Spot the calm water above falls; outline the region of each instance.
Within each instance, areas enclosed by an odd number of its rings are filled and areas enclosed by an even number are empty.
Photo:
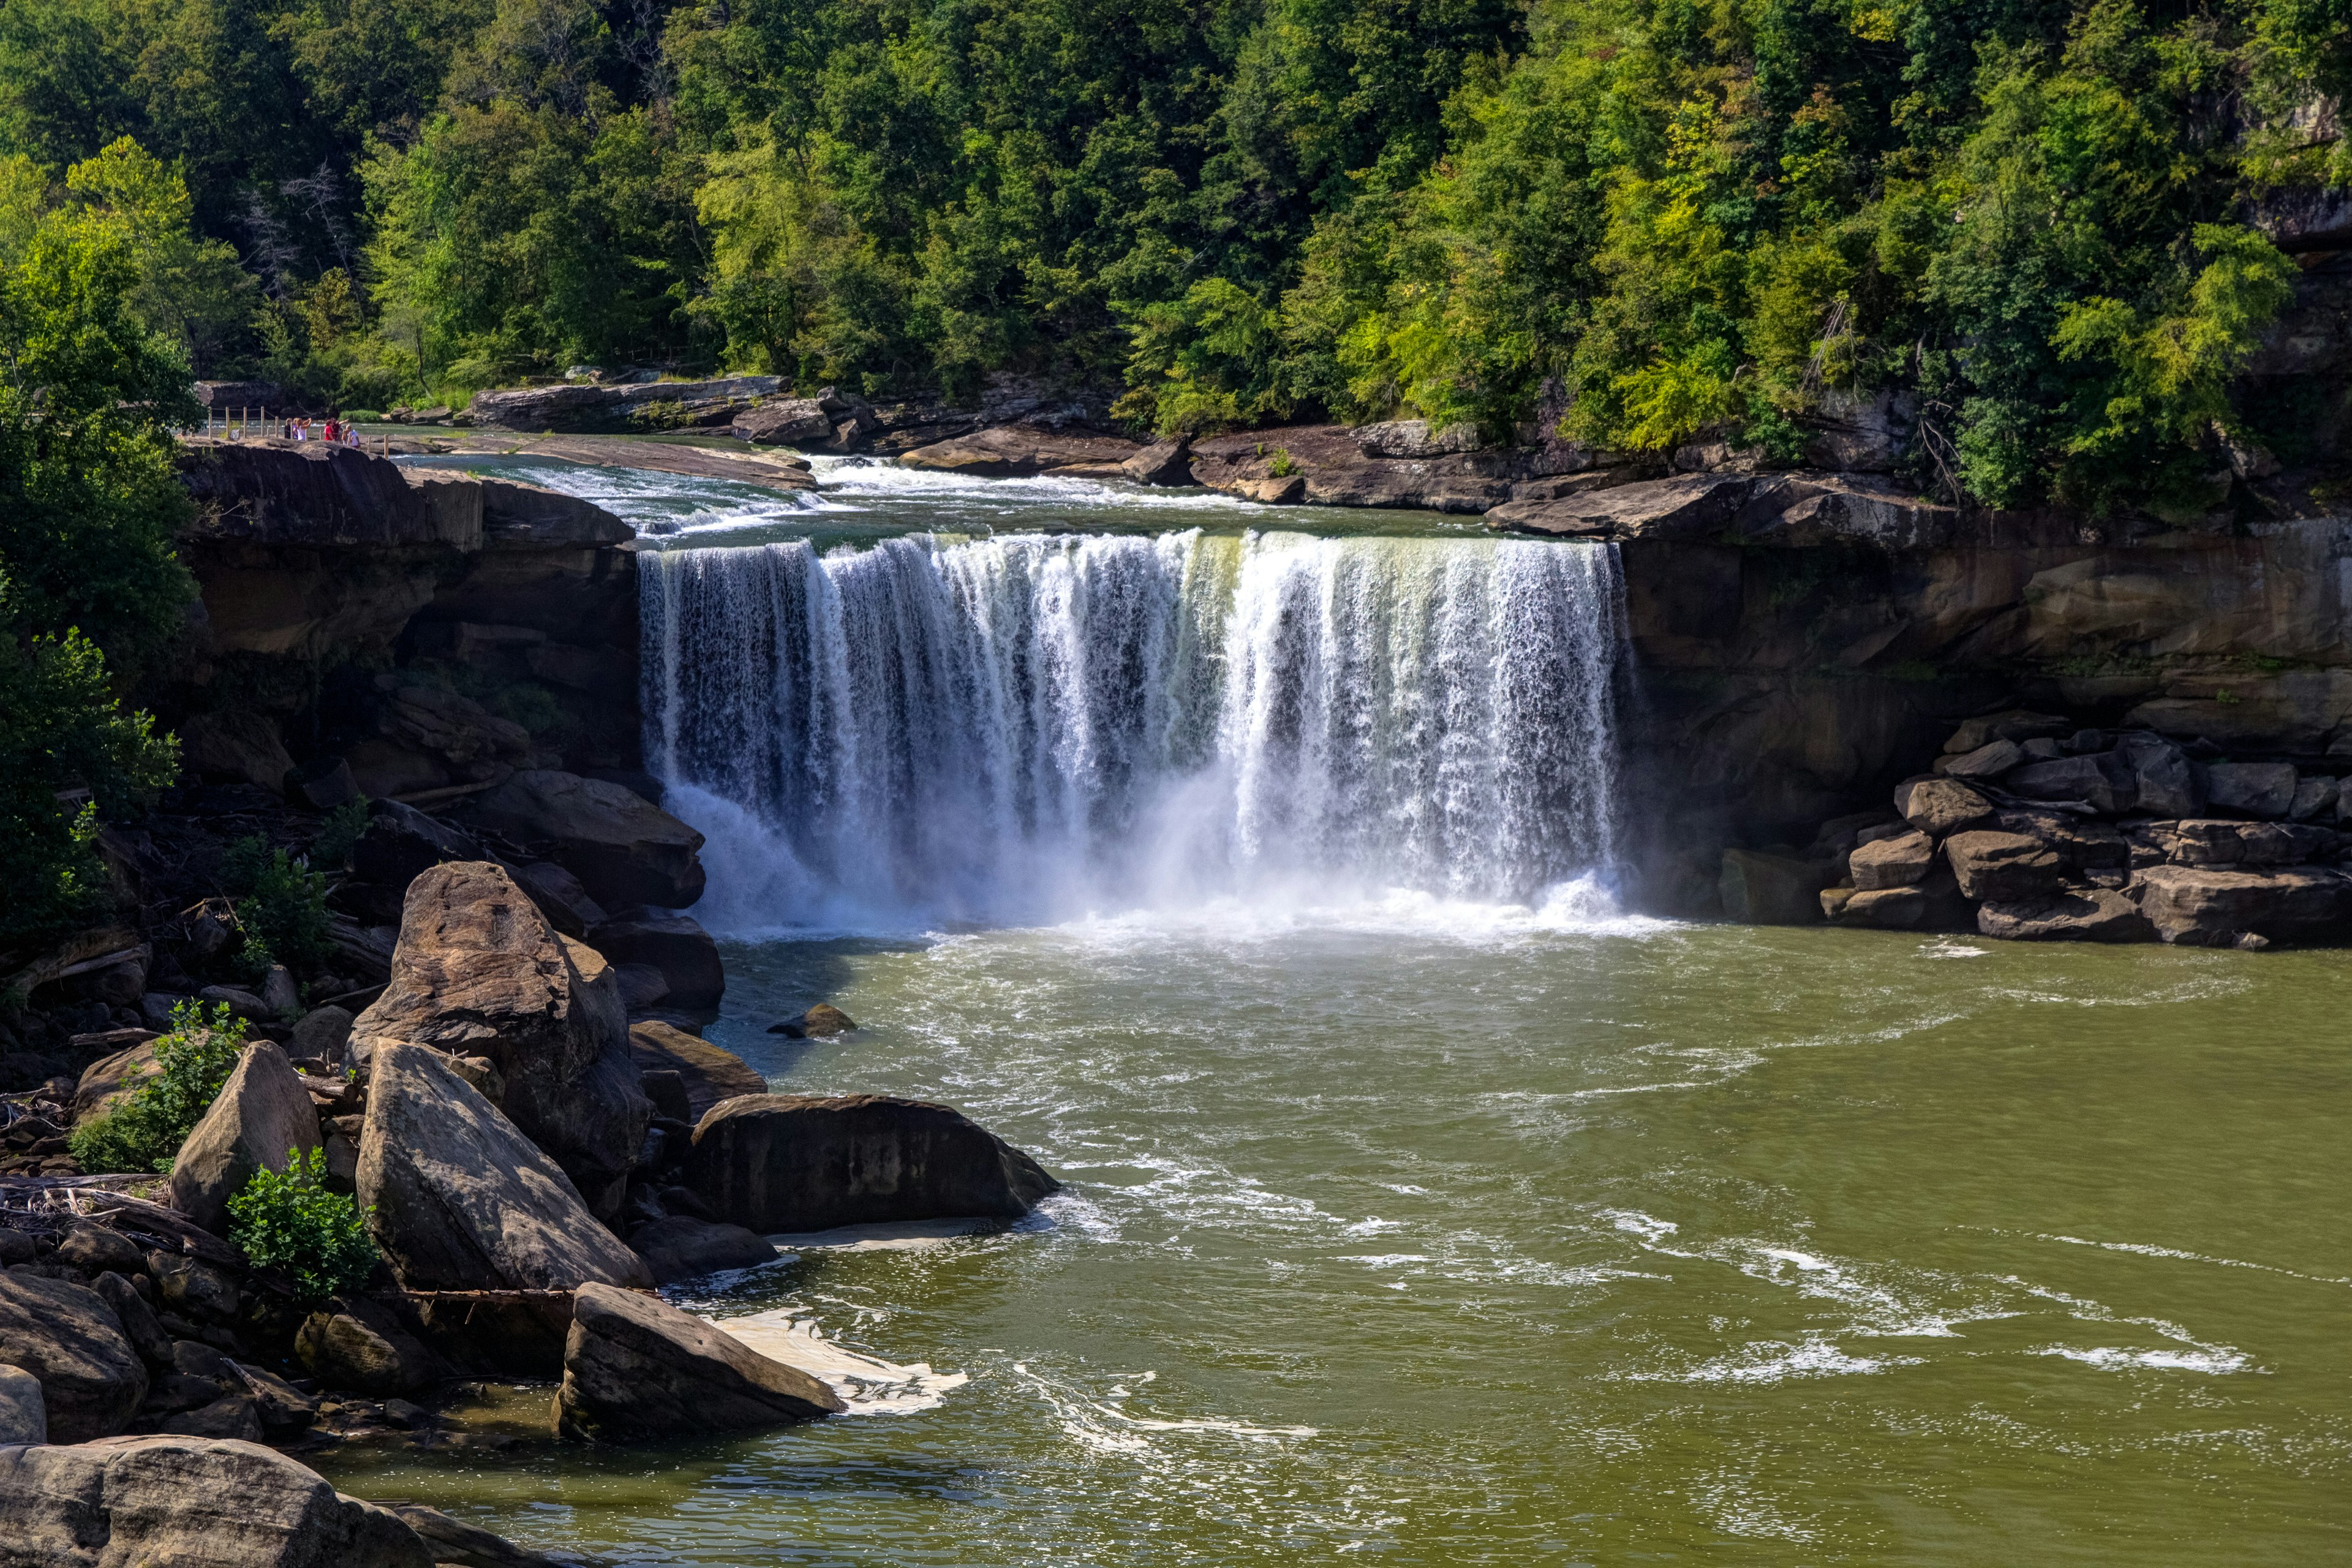
[[[537,1543],[628,1563],[1156,1564],[1311,1562],[1349,1552],[1395,1563],[2338,1563],[2352,1560],[2352,1276],[2341,954],[2039,948],[1874,933],[1650,925],[1561,897],[1542,907],[1361,890],[1322,909],[1205,893],[1173,909],[959,934],[763,941],[730,946],[728,1016],[709,1031],[788,1089],[895,1091],[948,1100],[1040,1155],[1073,1189],[1022,1229],[894,1248],[807,1248],[702,1306],[716,1316],[788,1306],[852,1349],[968,1377],[932,1408],[649,1451],[341,1457],[330,1472],[349,1491],[431,1500]],[[868,1026],[845,1041],[788,1044],[763,1025],[824,997]]]

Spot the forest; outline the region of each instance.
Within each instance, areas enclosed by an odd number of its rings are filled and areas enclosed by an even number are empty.
[[[2332,108],[2352,60],[2345,0],[2240,0],[2224,5],[2018,0],[9,0],[0,9],[0,259],[50,207],[103,208],[139,232],[142,314],[208,377],[267,376],[349,408],[430,401],[583,367],[758,371],[865,392],[965,394],[1000,370],[1109,384],[1134,426],[1197,431],[1320,416],[1523,426],[1555,381],[1570,436],[1622,450],[1664,450],[1710,428],[1771,453],[1802,445],[1797,423],[1824,397],[1900,390],[1921,408],[1915,477],[1992,504],[2121,505],[2211,469],[2217,440],[2292,445],[2300,411],[2233,403],[2231,375],[2288,299],[2294,265],[2245,220],[2267,191],[2330,184],[2347,169]]]

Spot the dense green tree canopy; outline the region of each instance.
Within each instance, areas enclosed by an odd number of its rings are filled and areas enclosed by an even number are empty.
[[[1562,407],[1568,433],[1613,448],[1665,449],[1705,432],[1791,455],[1822,405],[1898,392],[1917,408],[1914,477],[1995,503],[2143,504],[2212,471],[2219,443],[2281,440],[2233,377],[2290,297],[2294,268],[2247,220],[2267,192],[2351,181],[2335,102],[2352,78],[2352,11],[2326,0],[4,0],[0,22],[0,202],[131,137],[146,164],[186,178],[194,237],[144,261],[148,304],[202,371],[273,374],[351,404],[445,395],[580,363],[758,370],[881,391],[964,390],[1005,369],[1124,383],[1123,415],[1163,429],[1416,414],[1502,431]]]

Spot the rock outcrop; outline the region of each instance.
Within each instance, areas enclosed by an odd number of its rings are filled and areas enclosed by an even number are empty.
[[[500,1106],[507,1117],[558,1163],[599,1213],[610,1213],[642,1142],[650,1108],[638,1089],[619,994],[601,958],[554,931],[533,901],[496,865],[461,862],[434,867],[409,887],[390,984],[382,996],[356,1019],[349,1048],[355,1059],[367,1060],[385,1043],[414,1044],[457,1057],[487,1057],[506,1084]]]
[[[812,1375],[754,1352],[719,1329],[651,1298],[592,1285],[577,1291],[556,1409],[558,1430],[564,1436],[595,1441],[618,1441],[760,1427],[821,1417],[847,1408],[832,1390]]]
[[[149,1564],[192,1568],[432,1568],[436,1558],[414,1531],[387,1510],[340,1495],[318,1474],[257,1443],[151,1436],[68,1446],[0,1447],[0,1568],[131,1568]]]
[[[359,1200],[371,1207],[370,1228],[403,1284],[412,1289],[563,1289],[589,1282],[644,1284],[647,1278],[640,1260],[598,1222],[562,1170],[455,1071],[446,1057],[424,1047],[386,1043],[375,1051],[357,1173]]]
[[[898,459],[906,467],[993,477],[1016,477],[1061,472],[1101,478],[1128,477],[1122,466],[1139,452],[1136,442],[1118,437],[1017,426],[1001,426],[907,451]]]
[[[516,839],[550,846],[551,854],[578,879],[592,898],[609,910],[641,905],[667,910],[684,909],[700,898],[706,879],[698,856],[704,837],[625,786],[553,770],[519,772],[472,806],[473,820]]]
[[[818,1231],[850,1225],[960,1217],[1019,1217],[1059,1186],[1034,1160],[948,1107],[889,1097],[753,1095],[726,1101],[706,1114],[695,1131],[687,1182],[719,1216],[765,1234]]]
[[[280,1047],[263,1040],[246,1047],[229,1079],[178,1152],[169,1176],[172,1204],[198,1226],[219,1236],[228,1232],[228,1203],[260,1168],[285,1171],[291,1158],[302,1157],[320,1146],[318,1110]]]
[[[468,406],[475,425],[523,432],[636,432],[726,425],[753,407],[755,400],[774,397],[784,386],[775,376],[750,375],[694,382],[646,382],[614,384],[577,384],[476,393]]]
[[[0,1362],[31,1374],[40,1384],[48,1431],[58,1443],[79,1443],[121,1432],[147,1395],[148,1370],[122,1331],[119,1319],[101,1295],[85,1286],[12,1269],[0,1275]]]

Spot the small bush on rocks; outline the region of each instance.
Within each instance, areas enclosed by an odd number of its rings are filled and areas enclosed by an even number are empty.
[[[260,1169],[227,1205],[232,1219],[230,1239],[257,1268],[282,1268],[291,1279],[299,1300],[305,1305],[355,1289],[365,1282],[380,1255],[365,1226],[366,1212],[355,1199],[327,1189],[323,1151],[314,1149],[306,1156],[291,1149],[286,1172]]]
[[[144,1081],[111,1112],[79,1126],[71,1135],[70,1151],[84,1172],[168,1172],[178,1151],[231,1074],[246,1041],[247,1025],[224,1004],[208,1012],[201,1003],[186,1002],[173,1010],[173,1030],[156,1042],[157,1074]]]
[[[330,813],[314,837],[307,858],[310,865],[328,871],[346,866],[360,838],[363,836],[369,823],[368,802],[362,797],[348,801]]]
[[[223,880],[238,900],[238,916],[247,938],[240,960],[255,975],[264,974],[274,962],[303,969],[321,962],[328,953],[327,879],[281,850],[272,849],[262,837],[255,836],[238,839],[230,846],[223,865]]]

